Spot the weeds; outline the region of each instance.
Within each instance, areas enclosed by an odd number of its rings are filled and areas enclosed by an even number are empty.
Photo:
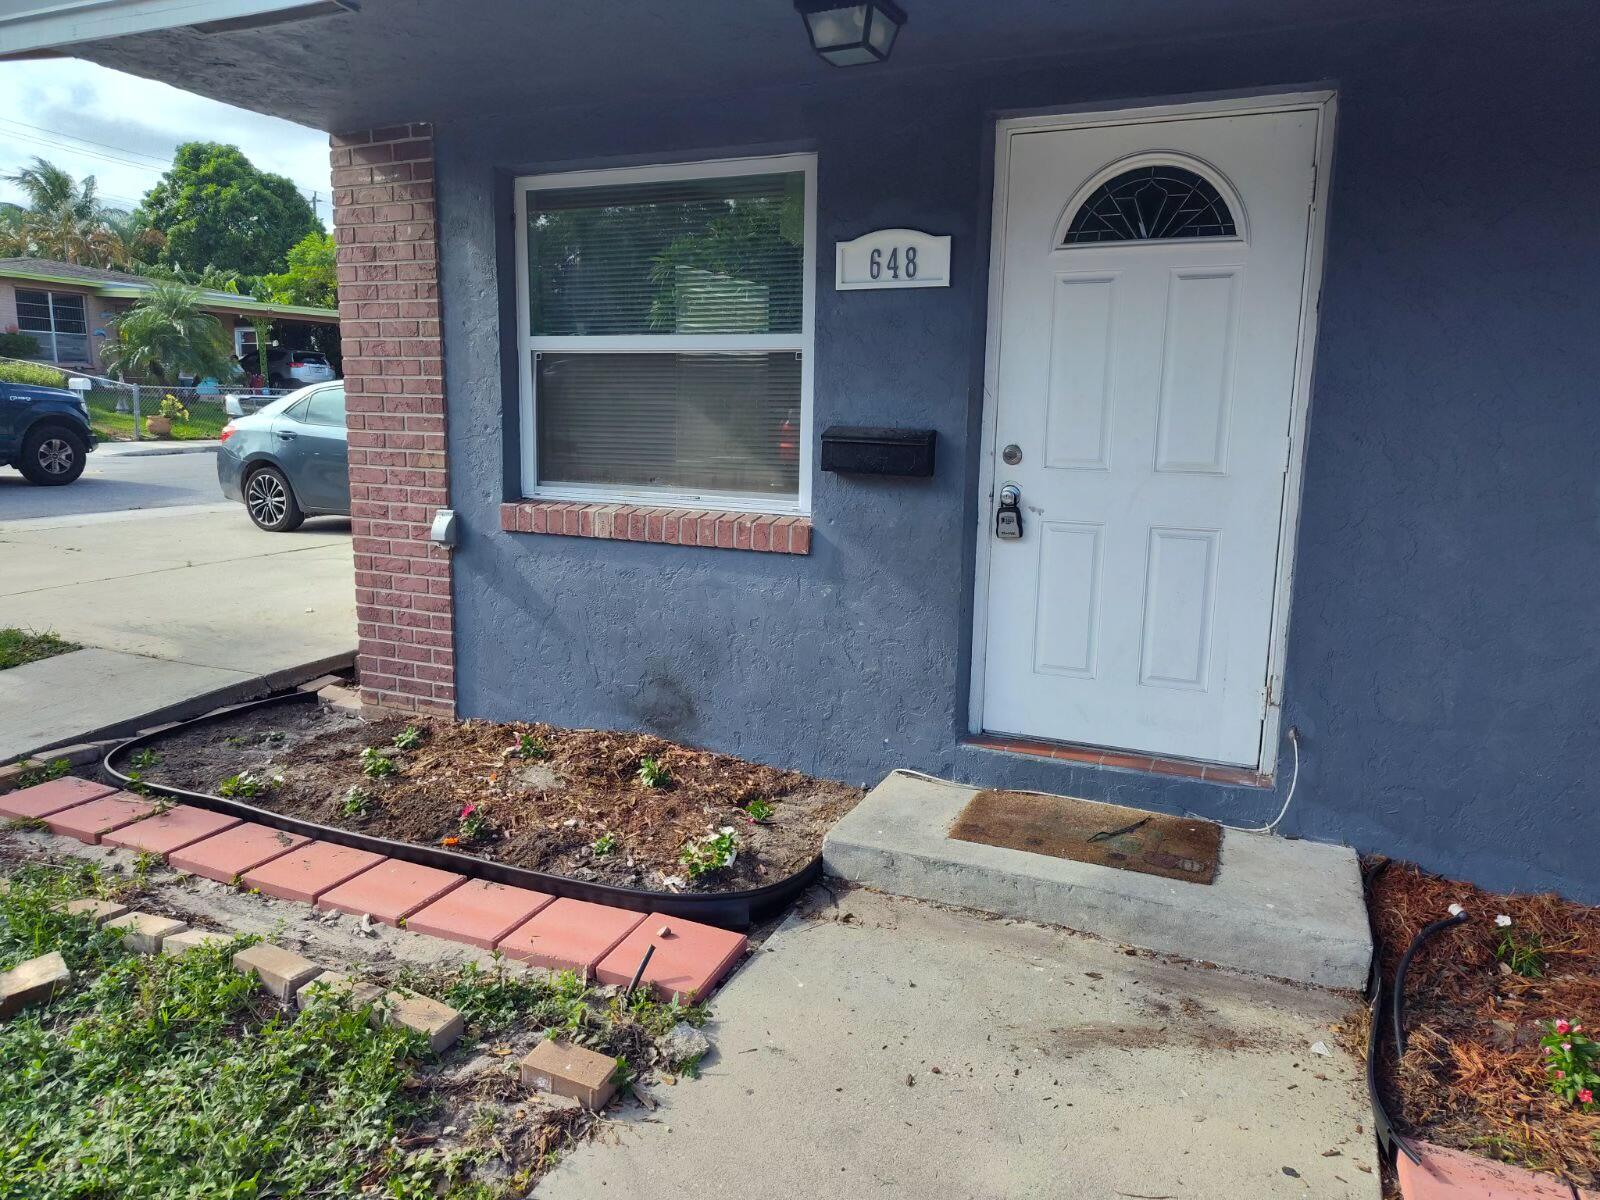
[[[371,810],[371,795],[359,787],[352,786],[346,793],[340,804],[341,813],[348,817],[356,817],[363,818],[369,815]]]
[[[20,788],[26,788],[64,777],[70,773],[71,763],[67,758],[58,758],[19,773],[16,785]]]
[[[748,818],[752,823],[763,824],[769,821],[774,814],[775,810],[773,806],[763,798],[757,796],[749,802],[744,810]]]
[[[691,879],[701,879],[732,866],[737,857],[738,839],[732,826],[723,826],[718,830],[686,844],[681,852],[680,859]]]
[[[150,769],[158,765],[161,760],[159,755],[149,748],[144,748],[132,755],[129,760],[131,766],[141,771]]]
[[[619,842],[616,836],[609,832],[605,832],[591,842],[590,850],[596,857],[607,857],[616,852],[619,846]]]
[[[642,786],[653,789],[665,787],[672,781],[668,768],[657,758],[647,756],[641,759],[636,775]]]
[[[265,794],[269,788],[271,782],[248,771],[224,778],[218,785],[218,794],[225,798],[252,799]]]
[[[540,760],[549,756],[549,749],[545,742],[540,738],[528,733],[519,734],[517,743],[512,752],[515,756],[524,760]]]
[[[36,632],[13,627],[0,628],[0,670],[12,668],[79,649],[79,645],[67,641],[50,632]]]
[[[372,779],[384,778],[394,773],[397,767],[394,761],[384,753],[382,749],[374,747],[366,747],[360,753],[360,766],[363,774]]]

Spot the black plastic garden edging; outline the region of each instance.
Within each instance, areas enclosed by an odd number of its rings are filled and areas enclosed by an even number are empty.
[[[290,817],[240,801],[139,780],[140,788],[197,806],[245,819],[283,831],[489,881],[640,912],[653,912],[739,930],[778,915],[822,875],[820,855],[789,877],[757,889],[718,893],[677,893],[652,891],[581,881],[446,850],[372,836]],[[136,782],[112,764],[167,737],[256,709],[318,702],[315,694],[293,692],[225,708],[121,743],[106,755],[101,766],[107,775],[126,787]]]

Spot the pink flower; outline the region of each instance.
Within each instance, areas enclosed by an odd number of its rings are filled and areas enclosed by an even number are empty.
[[[462,818],[466,818],[476,811],[475,806],[469,803],[463,806],[460,815]]]
[[[1558,1034],[1566,1034],[1572,1031],[1572,1025],[1565,1019],[1558,1019],[1555,1024],[1555,1029]]]
[[[1562,1051],[1570,1053],[1572,1049],[1572,1044],[1569,1042],[1564,1042],[1559,1045]]]
[[[1583,1029],[1582,1023],[1574,1023],[1572,1026],[1572,1032],[1577,1033],[1581,1033]]]
[[[1560,1079],[1565,1079],[1566,1075],[1564,1071],[1560,1070],[1556,1070],[1554,1073],[1555,1078]]]
[[[1578,1094],[1578,1100],[1585,1105],[1593,1102],[1593,1092],[1589,1089],[1583,1089]]]

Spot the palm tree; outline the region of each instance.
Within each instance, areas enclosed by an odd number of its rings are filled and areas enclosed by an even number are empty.
[[[149,292],[115,321],[114,336],[100,353],[103,366],[120,378],[156,383],[173,384],[179,374],[225,379],[231,368],[232,343],[218,318],[202,309],[199,290],[179,283],[155,281]]]
[[[49,258],[76,264],[101,267],[119,267],[128,264],[128,247],[111,222],[110,211],[99,200],[96,178],[88,175],[80,185],[69,172],[37,156],[31,165],[2,178],[23,190],[28,206],[0,227],[0,253],[15,256]]]

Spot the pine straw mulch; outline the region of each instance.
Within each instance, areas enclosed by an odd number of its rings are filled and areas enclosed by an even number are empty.
[[[1378,1082],[1388,1111],[1401,1130],[1440,1144],[1560,1176],[1583,1188],[1600,1184],[1600,1114],[1585,1114],[1548,1090],[1540,1040],[1548,1022],[1564,1017],[1600,1029],[1600,911],[1550,895],[1498,895],[1426,873],[1410,864],[1367,860],[1368,902],[1382,947],[1384,977],[1390,980],[1405,949],[1423,926],[1447,916],[1450,904],[1461,903],[1470,920],[1434,936],[1413,959],[1407,977],[1407,1052],[1397,1067],[1386,1041]],[[1525,979],[1502,968],[1495,953],[1500,933],[1494,918],[1509,915],[1518,934],[1537,937],[1544,951],[1543,976]]]
[[[160,760],[144,773],[145,781],[215,794],[221,779],[243,772],[279,780],[249,803],[316,822],[415,844],[438,846],[514,865],[584,880],[652,890],[733,891],[777,883],[815,858],[827,829],[860,801],[862,789],[675,743],[647,734],[429,717],[360,720],[314,704],[253,710],[163,739],[152,747]],[[685,844],[727,825],[735,829],[739,850],[733,866],[691,882],[679,857]],[[365,747],[379,747],[394,763],[393,774],[375,779],[362,774],[360,754]],[[476,839],[462,837],[461,812],[469,804],[489,823],[489,834]],[[645,757],[666,767],[670,783],[646,788],[636,776]],[[512,752],[525,733],[542,743],[542,756],[525,760]],[[773,806],[772,819],[757,825],[743,810],[758,797]],[[417,727],[421,742],[412,749],[394,750],[393,739],[410,725]],[[348,812],[345,798],[354,787],[370,798],[365,815]],[[605,834],[616,840],[611,853],[596,853],[595,844]]]

